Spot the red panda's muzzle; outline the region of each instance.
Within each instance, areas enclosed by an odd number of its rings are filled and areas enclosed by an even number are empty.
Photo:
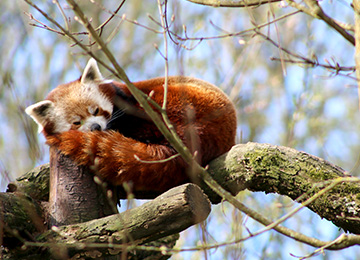
[[[101,131],[102,129],[100,125],[96,123],[95,123],[91,125],[90,130],[93,131]]]

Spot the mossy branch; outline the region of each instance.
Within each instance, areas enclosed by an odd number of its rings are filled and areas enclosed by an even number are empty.
[[[209,171],[213,178],[219,182],[223,187],[234,195],[243,189],[247,189],[253,191],[262,191],[266,193],[275,193],[288,196],[295,201],[302,202],[311,197],[315,194],[340,177],[344,177],[344,182],[336,186],[325,194],[306,206],[321,217],[332,221],[335,225],[353,233],[360,234],[360,190],[359,179],[353,177],[349,180],[347,172],[335,165],[315,156],[286,147],[276,146],[266,144],[248,143],[235,146],[230,152],[215,160],[210,164]]]

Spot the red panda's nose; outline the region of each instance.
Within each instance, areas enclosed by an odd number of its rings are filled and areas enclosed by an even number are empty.
[[[91,125],[90,130],[93,131],[101,131],[101,126],[99,124],[95,123]]]

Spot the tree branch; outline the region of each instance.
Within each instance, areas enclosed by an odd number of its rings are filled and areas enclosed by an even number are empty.
[[[50,170],[49,163],[46,163],[35,168],[26,173],[18,178],[13,182],[9,183],[7,188],[7,192],[20,192],[26,194],[35,200],[44,201],[49,201],[49,188]]]
[[[353,45],[355,46],[355,38],[349,33],[337,22],[326,14],[322,9],[319,4],[317,0],[307,0],[303,1],[307,4],[308,7],[302,6],[304,5],[299,4],[292,0],[286,0],[289,5],[313,17],[317,19],[322,20],[332,28],[335,30],[349,42]]]
[[[209,200],[199,187],[193,184],[186,184],[172,189],[153,200],[140,206],[121,213],[90,221],[77,224],[63,226],[47,231],[36,238],[34,242],[25,241],[25,239],[21,239],[25,248],[14,249],[10,252],[12,256],[16,255],[17,259],[27,259],[26,256],[31,254],[38,248],[49,248],[52,253],[58,256],[65,254],[71,257],[75,255],[81,256],[95,254],[99,256],[119,254],[121,252],[131,251],[137,249],[138,245],[157,240],[184,230],[190,226],[205,220],[210,212],[211,208]],[[13,218],[19,220],[14,224],[9,220],[13,230],[17,228],[16,223],[21,220],[24,223],[32,223],[28,218],[24,220],[17,215]],[[41,252],[42,257],[49,257],[49,252]],[[27,226],[23,228],[30,232],[35,229]],[[9,193],[3,195],[8,197],[14,195]],[[14,211],[10,207],[8,211]],[[165,253],[168,248],[164,248]]]
[[[319,4],[317,0],[304,0],[308,7],[302,6],[304,5],[299,4],[292,0],[286,0],[289,5],[317,19],[322,20],[341,35],[348,41],[353,45],[355,45],[355,41],[354,36],[348,33],[346,28],[344,28],[341,24],[330,17],[323,11]],[[235,8],[259,6],[275,2],[279,2],[281,0],[240,0],[236,1],[228,0],[222,0],[218,1],[214,0],[186,0],[188,1],[197,4],[215,7],[230,7]]]
[[[225,155],[211,162],[209,169],[210,174],[227,190],[235,195],[240,191],[244,189],[248,189],[252,191],[262,191],[266,193],[275,193],[288,196],[294,200],[299,202],[303,202],[317,193],[322,189],[340,177],[348,177],[349,175],[342,169],[320,158],[290,148],[265,144],[248,143],[234,146],[232,150]],[[335,225],[353,233],[360,234],[360,202],[359,198],[360,190],[359,179],[355,178],[343,178],[344,182],[338,185],[321,197],[307,206],[321,217],[332,221]]]

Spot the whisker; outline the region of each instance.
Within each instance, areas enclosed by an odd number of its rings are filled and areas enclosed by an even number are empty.
[[[112,122],[120,117],[125,114],[124,110],[117,110],[112,116],[108,122],[108,124]]]

